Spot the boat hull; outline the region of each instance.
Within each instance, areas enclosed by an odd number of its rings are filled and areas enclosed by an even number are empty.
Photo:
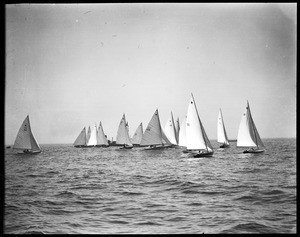
[[[256,149],[254,150],[251,149],[243,151],[243,153],[260,153],[264,152],[264,150]]]
[[[119,148],[120,149],[132,149],[134,147],[132,146],[126,146]]]
[[[230,145],[224,144],[223,144],[219,146],[221,147],[219,148],[226,148],[230,147]]]
[[[200,152],[196,150],[184,150],[183,153],[189,153],[193,155],[193,157],[197,158],[200,157],[210,157],[212,156],[214,152],[213,151],[209,152],[211,151],[202,151]]]
[[[27,154],[25,155],[29,154],[27,155],[33,155],[41,153],[41,151],[28,151],[24,152],[25,151],[21,152],[18,152],[18,154]]]
[[[145,150],[157,150],[169,148],[173,148],[173,146],[172,145],[168,146],[157,145],[159,146],[147,147],[146,146]]]

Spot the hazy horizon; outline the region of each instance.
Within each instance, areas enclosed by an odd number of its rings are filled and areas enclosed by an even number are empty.
[[[210,140],[215,140],[217,136],[217,116],[221,107],[227,134],[229,139],[236,139],[240,120],[248,99],[253,118],[261,138],[296,138],[296,132],[296,7],[296,3],[173,3],[116,3],[112,4],[6,4],[5,28],[6,32],[5,119],[5,144],[13,144],[19,129],[25,117],[29,114],[32,129],[35,137],[39,144],[72,144],[83,128],[101,122],[108,139],[115,138],[119,124],[124,112],[129,125],[129,132],[131,137],[142,121],[144,131],[154,112],[158,109],[162,127],[164,127],[172,111],[175,122],[178,117],[181,123],[187,111],[189,99],[193,93],[201,121]]]

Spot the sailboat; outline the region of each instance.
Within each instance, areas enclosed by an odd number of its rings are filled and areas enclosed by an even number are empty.
[[[38,144],[32,132],[30,124],[29,115],[27,115],[27,116],[23,122],[19,130],[13,146],[13,149],[17,150],[21,150],[24,151],[19,153],[21,154],[36,154],[41,152],[40,146]]]
[[[86,147],[86,128],[84,127],[78,136],[73,144],[76,148],[85,147]]]
[[[96,146],[99,147],[107,147],[109,146],[107,138],[105,135],[102,125],[101,121],[100,121],[97,133],[97,142]]]
[[[174,121],[172,111],[171,114],[169,118],[166,123],[165,127],[164,128],[164,132],[167,137],[169,140],[173,145],[177,145],[178,143],[176,136],[176,129]]]
[[[185,116],[181,124],[179,132],[179,141],[178,145],[181,147],[185,147],[187,146],[186,143],[186,116]]]
[[[187,115],[186,128],[186,134],[187,152],[192,154],[195,157],[208,157],[213,155],[213,149],[209,140],[206,134],[198,113],[193,94],[191,94],[191,98],[189,104]]]
[[[136,130],[131,140],[132,144],[135,146],[139,146],[142,140],[143,132],[143,127],[141,122],[140,124]]]
[[[242,116],[239,127],[237,139],[237,147],[249,147],[251,148],[246,150],[242,153],[259,153],[264,152],[264,150],[260,148],[264,148],[264,145],[260,137],[255,125],[251,114],[250,107],[248,102],[247,100],[247,105],[245,111]]]
[[[87,147],[93,147],[97,145],[97,127],[96,124],[90,134],[90,136],[87,143]]]
[[[125,114],[123,114],[122,118],[119,125],[117,133],[116,142],[117,145],[123,145],[122,149],[132,149],[133,147],[133,146],[130,140],[128,132],[129,131],[128,126],[128,124],[126,122]]]
[[[225,127],[224,123],[221,109],[220,108],[218,116],[217,133],[217,142],[220,143],[221,143],[220,148],[226,148],[230,146],[227,135],[225,128]]]
[[[161,149],[166,148],[173,147],[172,144],[167,137],[163,131],[161,127],[158,110],[157,108],[156,110],[148,124],[146,129],[143,135],[142,140],[140,146],[148,146],[148,147],[144,149],[148,150]]]

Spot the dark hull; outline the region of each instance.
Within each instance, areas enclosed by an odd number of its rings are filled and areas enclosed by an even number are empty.
[[[126,146],[124,147],[119,148],[121,149],[132,149],[134,147],[132,146]]]
[[[160,146],[146,147],[145,150],[159,150],[169,148],[173,148],[173,146],[164,146],[158,145]]]
[[[40,151],[29,151],[27,152],[18,152],[18,154],[32,155],[38,154],[42,152]]]
[[[110,146],[108,145],[97,145],[94,147],[102,147],[105,148]]]
[[[261,153],[265,151],[263,150],[257,150],[259,149],[255,150],[253,150],[249,149],[251,150],[246,150],[242,153]]]
[[[183,150],[183,153],[189,153],[193,155],[193,157],[197,158],[198,157],[210,157],[212,156],[214,152],[213,151],[209,152],[207,151],[203,151],[200,153],[199,151],[195,150]]]
[[[220,145],[220,148],[227,148],[231,146],[229,145],[224,144]]]

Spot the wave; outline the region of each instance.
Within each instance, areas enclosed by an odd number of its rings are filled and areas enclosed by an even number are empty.
[[[279,233],[277,229],[267,226],[263,224],[260,224],[256,222],[248,222],[246,223],[238,224],[231,228],[223,231],[220,233],[251,233],[255,234],[264,233]]]

